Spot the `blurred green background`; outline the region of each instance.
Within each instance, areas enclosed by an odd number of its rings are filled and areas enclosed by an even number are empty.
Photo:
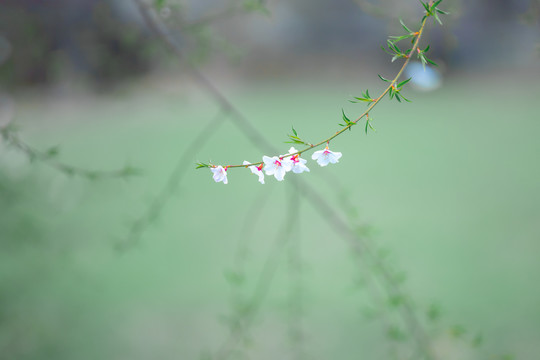
[[[145,75],[113,81],[114,87],[92,87],[92,81],[72,74],[38,86],[7,82],[2,97],[2,120],[13,118],[22,139],[39,150],[60,145],[59,161],[83,168],[113,170],[129,164],[143,170],[142,176],[94,181],[66,175],[38,161],[30,162],[24,153],[2,141],[0,159],[0,359],[191,359],[220,348],[229,331],[220,319],[231,312],[231,287],[225,276],[232,268],[239,241],[247,243],[245,292],[250,293],[284,221],[291,192],[288,177],[303,177],[340,210],[344,195],[353,206],[361,223],[370,226],[373,242],[391,251],[391,265],[408,273],[404,287],[421,314],[430,303],[441,304],[440,332],[433,334],[433,345],[444,359],[495,359],[509,353],[517,359],[534,359],[540,351],[540,290],[535,283],[540,271],[540,213],[539,118],[540,74],[532,41],[530,53],[494,63],[481,56],[468,63],[463,56],[439,54],[443,67],[443,86],[430,92],[406,88],[412,103],[382,102],[372,114],[376,131],[365,135],[361,126],[331,142],[331,148],[344,154],[339,163],[322,169],[309,159],[310,174],[288,174],[282,184],[267,176],[264,187],[248,171],[229,170],[229,185],[215,184],[208,169],[194,170],[194,162],[210,159],[216,163],[258,161],[263,154],[229,122],[225,122],[181,169],[183,177],[176,192],[169,193],[161,215],[146,228],[136,244],[124,252],[115,251],[115,244],[126,239],[130,225],[144,213],[169,180],[174,167],[196,136],[220,113],[216,105],[174,60],[158,52]],[[274,145],[286,151],[288,144],[281,144],[292,125],[308,140],[316,142],[337,130],[342,108],[354,118],[365,106],[346,101],[367,88],[374,94],[383,89],[375,73],[390,77],[395,68],[354,59],[306,50],[299,54],[277,55],[273,67],[249,53],[240,64],[229,65],[217,54],[202,70]],[[387,359],[389,343],[380,320],[365,317],[370,290],[354,285],[361,273],[347,243],[302,199],[293,240],[300,250],[305,359]],[[278,270],[250,334],[246,352],[256,359],[292,358],[288,333],[290,278],[285,250],[278,260]],[[467,337],[482,333],[483,344],[476,350],[448,332],[457,326],[465,328]],[[268,2],[274,18],[284,14]],[[523,36],[535,39],[535,27]],[[456,34],[461,27],[450,27],[447,31]],[[262,15],[246,14],[251,21]],[[239,40],[230,29],[231,42]]]

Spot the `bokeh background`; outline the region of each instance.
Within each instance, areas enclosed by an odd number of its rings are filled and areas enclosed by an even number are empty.
[[[223,164],[258,161],[264,153],[228,117],[191,72],[194,67],[215,85],[274,146],[287,151],[286,136],[292,126],[308,141],[317,142],[338,129],[342,109],[353,117],[364,112],[364,106],[347,101],[368,88],[373,96],[384,88],[376,73],[392,78],[400,66],[380,49],[389,34],[400,34],[399,18],[415,30],[423,11],[418,1],[295,0],[243,1],[157,1],[150,4],[182,53],[182,60],[171,54],[146,24],[134,2],[126,0],[1,0],[0,5],[0,125],[39,152],[58,146],[58,154],[43,162],[5,136],[0,143],[0,359],[194,359],[214,354],[229,335],[228,319],[238,298],[252,294],[269,255],[276,269],[247,337],[233,356],[263,359],[390,359],[400,339],[388,337],[381,316],[365,316],[374,307],[384,308],[361,283],[376,268],[360,267],[347,242],[286,181],[281,184],[268,176],[264,187],[246,170],[229,170],[229,185],[215,184],[208,169],[195,170],[195,161]],[[540,261],[540,210],[539,19],[539,1],[446,1],[440,5],[452,14],[442,17],[443,27],[430,23],[423,43],[432,45],[429,55],[440,67],[414,71],[413,84],[404,90],[413,103],[382,102],[371,114],[376,131],[364,135],[363,126],[332,141],[332,148],[344,154],[339,163],[322,169],[309,159],[310,173],[297,175],[319,191],[340,217],[361,226],[375,246],[388,254],[388,265],[407,274],[404,288],[418,315],[435,308],[441,315],[431,336],[440,359],[535,359],[540,351]],[[132,165],[143,172],[137,176],[94,180],[50,167],[58,162],[80,168],[110,171]],[[295,216],[288,243],[274,252],[292,212]],[[239,284],[232,275],[240,260],[245,280]]]

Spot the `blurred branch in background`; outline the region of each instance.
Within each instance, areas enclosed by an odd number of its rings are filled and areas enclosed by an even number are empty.
[[[191,165],[194,157],[211,139],[215,132],[219,130],[221,125],[225,120],[225,115],[220,113],[202,130],[193,139],[178,159],[176,165],[171,172],[164,186],[152,200],[142,215],[135,220],[129,227],[127,236],[115,244],[116,249],[120,251],[125,251],[138,244],[143,234],[161,215],[167,203],[178,188]]]
[[[162,67],[164,57],[154,35],[170,49],[181,70],[186,70],[221,110],[187,142],[187,148],[177,159],[164,183],[140,218],[135,221],[118,247],[123,250],[137,244],[148,227],[159,218],[191,167],[194,158],[227,120],[260,151],[278,151],[257,128],[256,123],[235,106],[207,73],[198,69],[202,55],[208,55],[209,47],[220,46],[222,37],[240,33],[247,44],[257,44],[262,51],[254,51],[247,59],[265,59],[257,63],[258,75],[275,80],[266,68],[275,58],[264,58],[269,54],[285,58],[279,72],[294,74],[294,62],[301,68],[312,63],[291,61],[298,56],[333,64],[326,59],[353,59],[355,71],[362,63],[360,56],[362,46],[385,33],[380,25],[363,15],[350,0],[304,0],[270,3],[288,19],[280,31],[251,31],[261,25],[242,21],[226,24],[228,20],[254,10],[266,13],[263,1],[232,1],[219,8],[207,1],[152,1],[153,9],[144,1],[127,2],[123,0],[3,0],[0,15],[0,78],[8,90],[54,85],[82,77],[101,90],[155,70],[170,74],[170,67]],[[251,297],[244,297],[245,288],[235,287],[233,282],[248,278],[245,263],[250,246],[255,237],[253,230],[270,196],[265,188],[246,215],[233,262],[233,271],[225,274],[233,290],[233,316],[241,316],[230,324],[230,333],[219,353],[225,358],[244,344],[240,342],[249,337],[262,313],[262,305],[270,293],[273,278],[284,250],[288,249],[287,268],[290,280],[287,297],[289,307],[286,321],[292,354],[297,360],[305,356],[303,324],[302,255],[308,247],[304,248],[293,223],[302,221],[300,206],[307,204],[320,215],[320,222],[328,225],[353,253],[355,268],[367,282],[375,310],[389,341],[401,350],[395,355],[402,360],[404,354],[416,359],[420,353],[426,358],[436,358],[434,340],[439,335],[432,328],[444,326],[433,322],[439,315],[434,307],[423,310],[406,290],[403,275],[357,219],[349,215],[356,210],[355,204],[335,205],[323,191],[299,179],[287,187],[288,197],[285,212],[293,215],[285,218],[271,251],[265,254],[266,259]],[[478,36],[499,51],[502,42],[516,48],[530,47],[531,30],[520,37],[511,16],[524,13],[527,19],[538,19],[538,1],[479,1],[449,3],[467,9],[457,25],[450,34],[456,43],[478,45]],[[0,195],[8,216],[2,217],[2,246],[39,240],[43,235],[37,224],[38,220],[13,207],[30,196],[17,180],[5,178],[3,171],[0,177]],[[121,170],[108,172],[91,171],[61,163],[57,158],[58,148],[41,151],[23,141],[16,128],[0,121],[2,138],[6,145],[65,174],[82,176],[90,179],[134,175],[134,169],[127,167]],[[12,288],[2,287],[2,319],[7,319],[8,345],[15,349],[7,355],[25,351],[25,332],[34,326],[33,313],[24,311],[28,316],[27,325],[9,314],[3,303],[18,301],[19,287],[29,285],[16,279]],[[467,69],[467,64],[491,65],[490,61],[478,61],[482,56],[502,53],[482,49],[447,51],[446,43],[438,52],[453,69]],[[376,14],[379,6],[397,15],[418,13],[418,1],[359,1],[363,11]],[[451,334],[473,344],[463,327],[451,328]],[[498,31],[495,37],[484,36],[484,26]],[[333,181],[331,188],[336,192],[345,191]],[[25,263],[20,262],[20,274],[26,274]],[[513,42],[502,41],[500,36],[512,38]],[[508,48],[505,55],[519,53]],[[52,263],[58,260],[52,256],[45,261]],[[53,318],[51,328],[60,328]],[[81,242],[89,242],[89,237],[81,236]],[[44,302],[50,302],[46,288]],[[281,19],[276,14],[271,20],[277,22]],[[144,321],[144,330],[152,328]],[[74,323],[68,313],[70,328]],[[216,25],[215,33],[208,31]]]
[[[118,170],[102,171],[104,170],[90,170],[77,166],[66,164],[57,160],[60,150],[58,146],[51,147],[44,151],[37,150],[22,140],[17,133],[13,125],[0,128],[0,133],[7,146],[15,149],[25,154],[30,161],[42,163],[68,176],[76,176],[85,178],[89,180],[98,180],[114,178],[121,178],[125,179],[142,174],[141,170],[128,165]]]
[[[14,149],[24,154],[30,162],[36,162],[41,163],[62,173],[68,176],[75,176],[85,178],[89,180],[96,180],[118,178],[126,179],[141,174],[141,170],[131,166],[127,165],[120,169],[116,170],[91,170],[81,167],[64,163],[58,160],[60,150],[60,146],[54,146],[42,151],[35,148],[20,138],[16,125],[12,122],[15,115],[15,107],[13,101],[7,96],[4,95],[0,97],[0,136],[3,141],[3,146]]]

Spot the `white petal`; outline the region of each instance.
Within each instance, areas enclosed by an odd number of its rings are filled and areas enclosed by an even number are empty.
[[[317,163],[321,166],[323,167],[328,165],[329,161],[327,152],[321,155],[323,156],[319,156],[317,160]]]
[[[294,165],[294,162],[289,158],[285,159],[284,158],[281,162],[282,166],[286,172],[291,171]]]
[[[315,151],[312,155],[312,159],[315,160],[317,160],[321,155],[322,153],[323,155],[324,150],[318,150],[320,151]]]
[[[328,154],[328,158],[329,162],[333,163],[334,164],[340,161],[337,160],[343,155],[339,152],[331,152]]]
[[[275,163],[266,164],[265,162],[264,170],[266,173],[266,175],[272,175],[276,172],[277,166]]]
[[[289,154],[295,153],[299,151],[293,147],[291,147],[288,151]]]
[[[258,176],[259,174],[259,178],[258,181],[262,184],[266,183],[264,181],[264,173],[261,171],[259,171]]]
[[[293,168],[293,172],[295,173],[310,172],[309,168],[302,163],[297,163],[295,167]]]
[[[271,158],[267,156],[263,156],[263,162],[266,164],[271,164],[275,162],[276,159],[277,161],[277,157],[273,157]]]
[[[274,175],[275,177],[278,181],[282,181],[283,180],[286,173],[285,169],[282,167],[278,167]]]
[[[227,177],[226,170],[221,166],[217,166],[219,167],[211,168],[211,170],[213,174],[213,178],[215,182],[219,182],[223,181],[225,185],[226,183],[227,185]]]

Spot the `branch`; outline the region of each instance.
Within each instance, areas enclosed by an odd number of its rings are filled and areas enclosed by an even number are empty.
[[[45,151],[38,150],[29,145],[17,136],[17,135],[10,126],[8,126],[0,129],[0,133],[2,137],[8,145],[22,152],[32,161],[38,161],[69,176],[77,176],[93,180],[112,178],[126,178],[141,174],[141,170],[130,166],[126,166],[121,169],[108,171],[96,170],[90,170],[75,166],[70,165],[57,161],[56,157],[59,151],[58,147],[52,147]]]
[[[328,143],[335,138],[351,128],[351,127],[355,125],[363,118],[369,116],[369,112],[376,106],[378,105],[385,95],[392,91],[399,91],[400,87],[397,82],[406,68],[410,61],[411,55],[418,49],[418,45],[424,30],[428,18],[426,16],[422,22],[419,30],[414,33],[415,40],[412,49],[404,56],[406,59],[395,77],[390,82],[383,78],[381,78],[382,80],[390,83],[381,94],[376,99],[369,99],[370,105],[366,111],[353,121],[348,120],[344,114],[344,118],[346,123],[341,130],[338,131],[334,134],[314,144],[309,144],[309,146],[299,151],[283,155],[276,155],[282,158],[292,157],[296,155],[300,156],[303,153]],[[232,168],[246,168],[250,166],[258,166],[263,164],[264,161],[247,164],[227,165],[227,169]],[[206,167],[211,167],[210,163],[208,166],[200,166],[197,168]]]
[[[294,179],[293,183],[296,191],[314,207],[320,214],[324,221],[328,223],[351,247],[355,253],[362,254],[364,250],[368,248],[364,240],[355,233],[341,218],[338,214],[339,210],[335,208],[328,202],[310,185],[300,179]],[[251,140],[255,146],[265,151],[270,150],[276,154],[277,150],[267,141],[265,137],[213,84],[213,83],[193,66],[189,68],[192,76],[197,82],[219,106],[223,113],[230,115],[229,119],[245,137]],[[162,23],[152,15],[147,5],[141,0],[134,0],[137,4],[139,9],[148,26],[183,63],[183,57],[181,49],[174,41]],[[402,316],[410,331],[416,335],[418,349],[424,354],[427,359],[433,358],[428,345],[429,339],[426,334],[412,307],[405,307]],[[394,293],[401,293],[400,288],[389,282],[386,287]],[[387,281],[389,272],[386,272],[381,281]],[[404,68],[398,74],[393,82],[397,81]],[[361,120],[363,114],[355,121]],[[390,91],[388,88],[383,95]],[[385,264],[380,264],[384,268]],[[255,297],[260,298],[260,294]]]

